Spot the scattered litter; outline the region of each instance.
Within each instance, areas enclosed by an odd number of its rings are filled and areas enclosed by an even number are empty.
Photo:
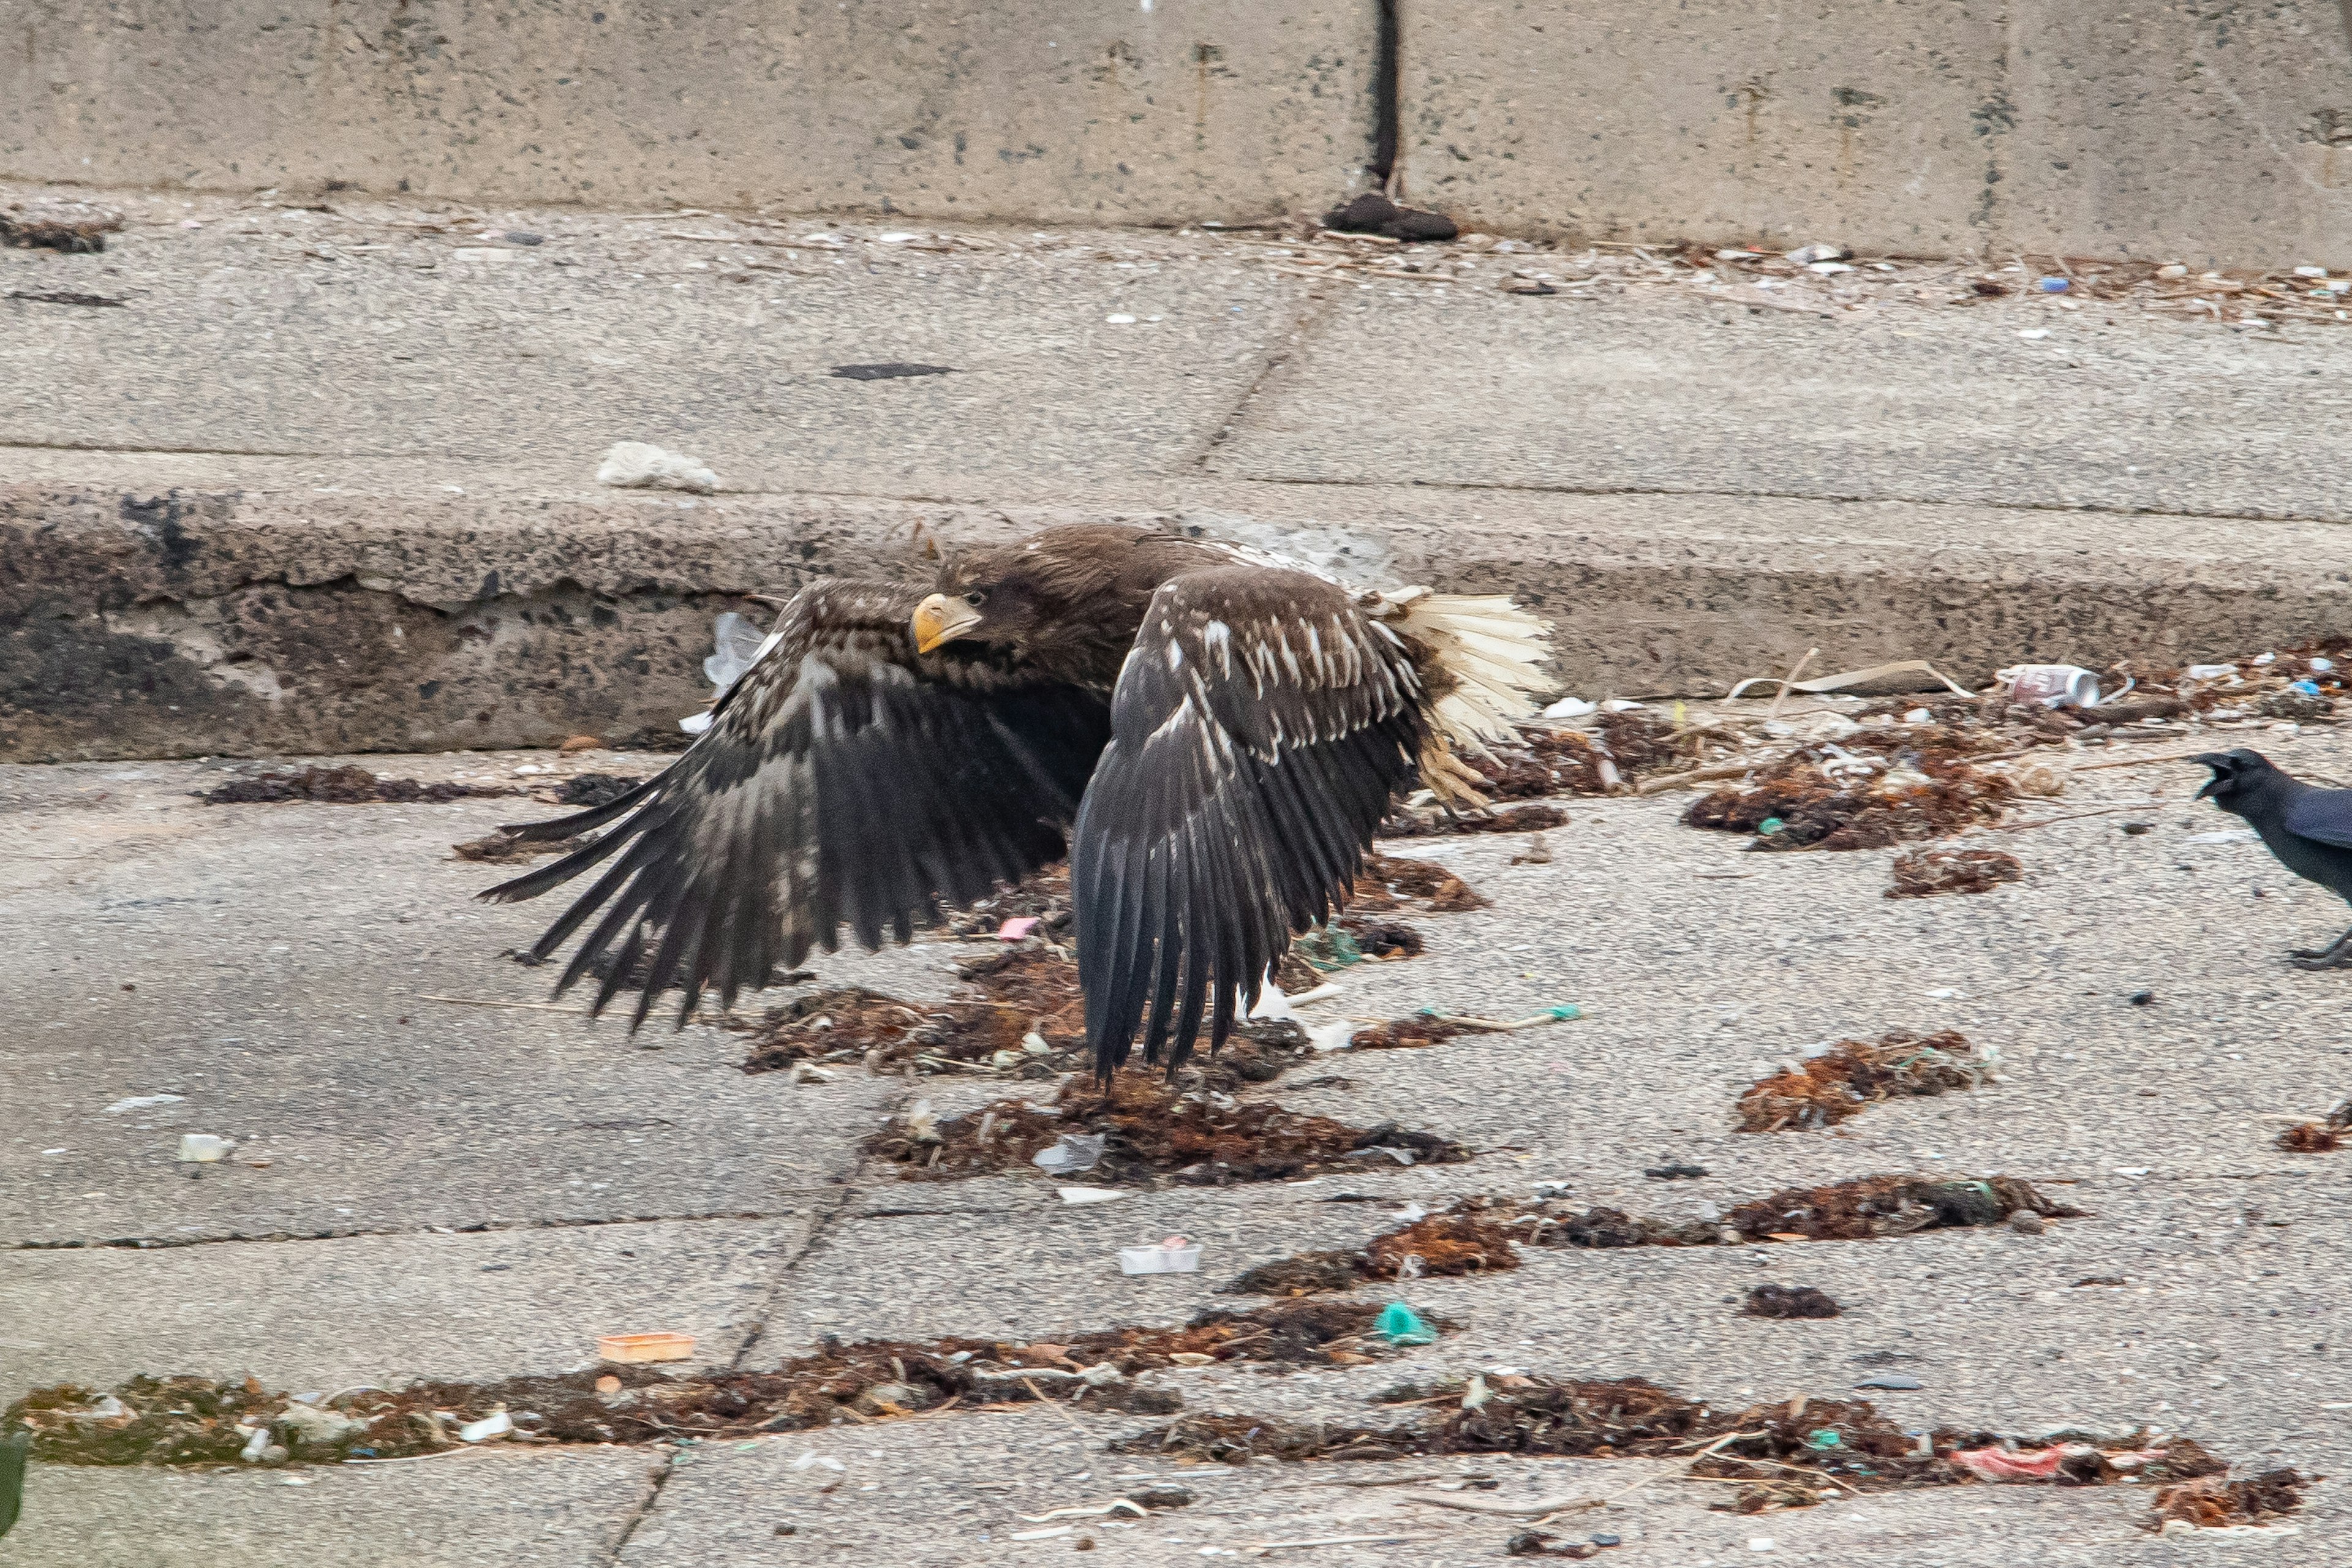
[[[459,1426],[457,1435],[461,1442],[476,1444],[513,1433],[517,1429],[507,1410],[500,1409],[483,1418]]]
[[[215,1163],[224,1159],[236,1146],[236,1141],[206,1133],[184,1133],[179,1140],[176,1160],[187,1163]]]
[[[1437,1331],[1404,1302],[1397,1301],[1383,1308],[1374,1325],[1374,1331],[1392,1345],[1425,1345],[1434,1342],[1438,1336]]]
[[[1919,1379],[1897,1374],[1882,1374],[1862,1380],[1852,1385],[1858,1390],[1915,1391],[1923,1389],[1925,1385]]]
[[[1556,720],[1578,718],[1591,715],[1597,711],[1597,704],[1572,697],[1565,697],[1542,709],[1542,717]]]
[[[699,460],[648,443],[620,441],[608,449],[595,475],[598,483],[615,488],[673,488],[698,493],[711,493],[718,488],[718,477]]]
[[[1892,863],[1893,883],[1883,895],[1890,899],[1925,897],[1951,892],[1969,894],[1989,892],[2000,885],[2021,879],[2021,866],[2015,857],[2000,851],[1979,849],[1929,848],[1901,853]]]
[[[597,1354],[602,1361],[618,1363],[635,1363],[690,1360],[697,1342],[694,1335],[673,1331],[655,1331],[601,1336],[597,1342]]]
[[[1081,1205],[1104,1203],[1118,1199],[1126,1195],[1121,1190],[1084,1186],[1064,1185],[1055,1189],[1064,1205]]]
[[[70,253],[101,253],[106,247],[106,235],[121,231],[125,224],[121,213],[86,202],[37,200],[0,209],[0,244],[23,248],[47,248]]]
[[[172,1104],[184,1103],[184,1097],[174,1094],[153,1094],[126,1098],[116,1101],[104,1108],[104,1113],[114,1114]]]
[[[1989,1079],[1997,1064],[1977,1052],[1960,1033],[1947,1030],[1926,1036],[1892,1032],[1875,1043],[1846,1039],[1786,1070],[1757,1081],[1738,1097],[1737,1127],[1743,1132],[1769,1132],[1790,1129],[1818,1129],[1839,1123],[1872,1104],[1897,1097],[1927,1096],[1976,1089]]]
[[[1025,939],[1034,933],[1040,921],[1038,917],[1017,917],[1005,920],[996,933],[998,940],[1005,942],[1017,942]]]
[[[1839,1304],[1826,1293],[1813,1287],[1786,1287],[1770,1282],[1755,1287],[1748,1292],[1742,1309],[1743,1315],[1774,1319],[1828,1319],[1842,1315]]]
[[[1031,1163],[1050,1174],[1076,1174],[1091,1170],[1101,1161],[1107,1140],[1104,1135],[1064,1133],[1051,1146],[1040,1150],[1031,1157]]]
[[[837,1473],[845,1473],[845,1465],[839,1459],[831,1456],[820,1454],[813,1450],[804,1450],[803,1454],[791,1463],[791,1468],[800,1471],[807,1471],[814,1468],[823,1468]]]
[[[1283,1179],[1349,1167],[1350,1154],[1395,1147],[1421,1163],[1452,1163],[1469,1159],[1469,1151],[1444,1138],[1388,1123],[1360,1129],[1261,1100],[1241,1101],[1212,1089],[1184,1090],[1141,1073],[1122,1073],[1104,1090],[1085,1076],[1066,1079],[1049,1109],[1011,1099],[937,1124],[933,1139],[918,1138],[901,1117],[867,1140],[867,1152],[898,1163],[907,1180],[955,1179],[988,1173],[1013,1173],[1031,1168],[1034,1155],[1074,1133],[1103,1140],[1097,1176],[1107,1184],[1207,1185]],[[992,1134],[985,1142],[977,1136],[984,1120]]]
[[[1181,1236],[1171,1236],[1154,1245],[1119,1248],[1118,1257],[1122,1274],[1132,1275],[1198,1272],[1202,1247]]]
[[[1944,691],[1965,697],[1972,694],[1924,660],[1915,659],[1885,664],[1786,683],[1790,692],[1810,695],[1888,696],[1927,691]],[[1782,682],[1780,676],[1749,677],[1735,684],[1727,694],[1727,700],[1739,700],[1750,687],[1768,688],[1768,694],[1777,693]]]
[[[269,804],[300,801],[331,804],[402,803],[442,803],[467,798],[514,795],[515,788],[445,783],[424,784],[413,780],[383,778],[356,765],[330,768],[312,765],[294,771],[273,771],[233,778],[209,790],[195,792],[195,798],[205,804]]]
[[[2007,683],[2007,700],[2014,705],[2055,708],[2095,708],[2100,703],[2101,690],[2096,675],[2089,669],[2071,665],[2026,665],[1996,671],[1996,679]]]

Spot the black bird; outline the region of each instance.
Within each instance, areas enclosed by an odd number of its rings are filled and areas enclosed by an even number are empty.
[[[1293,561],[1147,529],[1088,524],[1054,529],[947,564],[931,593],[886,583],[819,581],[796,595],[751,666],[721,697],[702,736],[666,772],[590,812],[517,830],[527,839],[559,839],[614,822],[601,840],[482,895],[500,901],[533,897],[601,865],[604,871],[530,950],[542,960],[586,927],[561,985],[599,970],[595,1011],[635,987],[635,1022],[671,984],[682,985],[681,1023],[707,988],[727,1002],[849,931],[872,949],[1070,852],[1078,966],[1097,1073],[1108,1079],[1141,1033],[1146,1061],[1180,1065],[1202,1032],[1215,1050],[1291,941],[1345,899],[1394,795],[1418,782],[1449,802],[1479,803],[1479,777],[1454,754],[1511,738],[1510,721],[1531,713],[1548,629],[1505,598],[1353,589]]]
[[[2279,861],[2301,878],[2321,884],[2352,902],[2352,790],[2318,788],[2294,779],[2251,749],[2241,748],[2226,752],[2199,754],[2189,759],[2212,770],[2212,776],[2194,798],[2210,798],[2218,806],[2248,821]],[[2325,949],[2293,949],[2289,959],[2296,967],[2313,970],[2352,967],[2352,929]]]

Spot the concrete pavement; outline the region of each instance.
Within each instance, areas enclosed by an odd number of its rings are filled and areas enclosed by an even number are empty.
[[[1363,1420],[1370,1394],[1403,1377],[1511,1365],[1585,1376],[1639,1375],[1718,1400],[1837,1396],[1870,1370],[1900,1370],[1925,1386],[1872,1396],[1905,1425],[2163,1426],[2242,1463],[2342,1475],[2352,1457],[2336,1339],[2347,1155],[2291,1156],[2270,1146],[2283,1113],[2321,1113],[2347,1093],[2340,976],[2287,970],[2283,950],[2339,930],[2343,911],[2187,799],[2197,770],[2160,764],[2077,773],[2043,827],[1973,837],[2024,860],[2025,881],[1982,897],[1885,900],[1885,852],[1759,858],[1674,821],[1685,797],[1572,802],[1549,865],[1511,866],[1512,838],[1420,839],[1390,847],[1457,868],[1495,907],[1423,918],[1425,957],[1343,975],[1345,1015],[1384,1018],[1420,1005],[1505,1014],[1574,1000],[1580,1023],[1335,1060],[1347,1087],[1276,1083],[1273,1099],[1363,1125],[1393,1116],[1484,1151],[1472,1163],[1265,1186],[1139,1193],[1101,1207],[1064,1208],[1041,1178],[910,1184],[857,1156],[856,1142],[917,1091],[950,1114],[1001,1093],[977,1082],[741,1075],[741,1037],[707,1026],[637,1038],[538,1005],[544,979],[498,957],[551,912],[467,903],[495,870],[447,858],[446,845],[541,808],[496,798],[432,805],[199,805],[187,796],[228,765],[160,763],[5,769],[6,1079],[16,1086],[0,1157],[0,1399],[40,1383],[189,1372],[309,1389],[414,1376],[492,1376],[582,1364],[596,1333],[662,1326],[697,1331],[707,1363],[772,1366],[824,1336],[1044,1335],[1187,1318],[1247,1265],[1387,1229],[1390,1204],[1566,1181],[1577,1200],[1680,1217],[1790,1185],[1886,1171],[2021,1175],[2090,1212],[2032,1238],[1999,1230],[1764,1248],[1530,1253],[1517,1273],[1415,1284],[1411,1299],[1465,1328],[1396,1364],[1295,1375],[1216,1368],[1167,1374],[1192,1409]],[[1029,1562],[1072,1541],[1012,1542],[1031,1516],[1170,1466],[1101,1451],[1143,1420],[1027,1410],[843,1428],[685,1452],[505,1452],[265,1476],[37,1469],[11,1563],[310,1563],[321,1546],[429,1563]],[[1507,1493],[1617,1496],[1583,1527],[1622,1534],[1629,1563],[1763,1561],[1928,1564],[2203,1563],[2221,1549],[2294,1565],[2333,1563],[2348,1509],[2338,1481],[2315,1489],[2296,1535],[2226,1547],[2141,1535],[2136,1490],[1911,1493],[1747,1520],[1715,1513],[1668,1466],[1475,1460]],[[1400,1565],[1489,1561],[1511,1526],[1345,1486],[1364,1465],[1185,1472],[1194,1508],[1087,1537],[1118,1560],[1160,1563],[1325,1534],[1403,1534],[1356,1559]],[[2003,1080],[1973,1092],[1877,1106],[1831,1134],[1731,1134],[1738,1089],[1811,1040],[1943,1026],[2002,1051]],[[481,754],[371,760],[386,773],[520,784],[650,758]],[[903,994],[937,994],[961,944],[933,942],[822,969]],[[1823,1323],[1742,1319],[1737,1299],[1759,1279],[1825,1288],[1848,1310]],[[1207,1247],[1200,1277],[1121,1278],[1114,1247],[1180,1228]],[[2294,770],[2346,776],[2352,747],[2328,734],[2268,731],[2258,743]],[[246,1140],[220,1166],[173,1161],[186,1130]],[[1662,1184],[1639,1173],[1667,1156],[1707,1166],[1706,1180]],[[820,1478],[790,1463],[813,1447],[849,1467]]]
[[[1972,680],[2017,659],[2216,655],[2339,626],[2352,569],[2337,436],[2352,405],[2352,339],[2308,279],[2119,277],[2063,296],[2035,292],[2033,273],[1862,258],[1848,274],[1779,279],[1630,252],[1347,245],[1276,233],[901,228],[688,212],[635,216],[418,203],[122,195],[130,226],[101,256],[0,252],[0,755],[25,760],[551,744],[577,732],[642,744],[698,702],[711,616],[826,572],[921,574],[925,536],[950,548],[1057,521],[1124,518],[1276,545],[1366,580],[1517,592],[1554,620],[1562,680],[1581,690],[1713,692],[1819,647],[1833,667],[1925,655]],[[666,442],[712,465],[721,489],[708,498],[597,487],[596,461],[616,439]],[[950,374],[860,381],[833,372],[877,363],[949,366]]]

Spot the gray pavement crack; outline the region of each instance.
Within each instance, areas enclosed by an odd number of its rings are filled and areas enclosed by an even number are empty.
[[[612,1568],[620,1562],[630,1541],[641,1524],[651,1515],[677,1467],[677,1450],[666,1447],[662,1451],[661,1461],[652,1473],[648,1485],[627,1517],[624,1520],[610,1549],[602,1561],[605,1568]]]

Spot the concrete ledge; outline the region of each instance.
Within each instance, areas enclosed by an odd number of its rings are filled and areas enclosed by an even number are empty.
[[[369,0],[318,9],[271,0],[170,0],[155,5],[27,0],[0,56],[0,168],[15,178],[228,189],[344,183],[380,193],[606,205],[690,204],[877,211],[919,216],[1150,223],[1277,213],[1328,202],[1358,174],[1372,145],[1373,7],[1338,0],[1268,8],[1221,0],[1117,6],[909,0],[669,5],[471,4],[467,0]]]
[[[33,762],[155,756],[545,745],[582,731],[618,743],[667,739],[702,700],[710,616],[828,572],[922,575],[912,539],[919,522],[950,548],[1062,521],[1127,518],[1283,548],[1361,580],[1515,593],[1552,618],[1561,681],[1577,691],[1717,693],[1734,679],[1784,668],[1811,646],[1832,668],[1922,655],[1972,680],[2010,661],[2215,656],[2342,629],[2352,605],[2352,534],[2323,523],[2261,523],[2097,514],[1906,503],[1838,503],[1768,498],[1549,495],[1385,488],[1205,482],[1071,505],[763,495],[681,504],[643,497],[371,494],[320,499],[259,474],[246,487],[176,484],[167,460],[77,458],[83,477],[0,488],[0,760]]]

